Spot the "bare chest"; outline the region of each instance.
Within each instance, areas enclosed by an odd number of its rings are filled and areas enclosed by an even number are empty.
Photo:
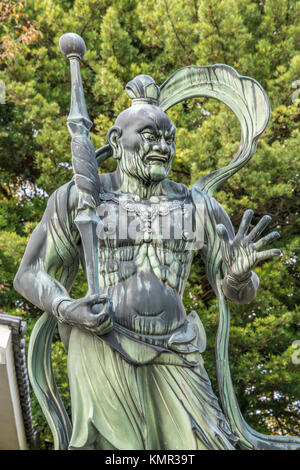
[[[100,220],[97,227],[99,262],[99,276],[102,287],[107,287],[124,281],[138,273],[151,273],[162,283],[182,294],[189,272],[193,256],[193,242],[195,238],[194,215],[192,206],[183,201],[174,200],[142,203],[124,199],[125,200],[108,200],[97,208],[97,212]]]

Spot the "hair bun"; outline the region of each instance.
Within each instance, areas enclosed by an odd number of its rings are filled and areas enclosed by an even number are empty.
[[[152,77],[148,75],[137,75],[134,79],[127,83],[125,89],[128,95],[132,100],[132,105],[142,103],[146,103],[150,104],[159,105],[160,89],[156,84]]]

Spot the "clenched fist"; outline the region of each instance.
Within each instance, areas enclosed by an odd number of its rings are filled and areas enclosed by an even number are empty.
[[[110,299],[107,295],[103,295],[95,294],[97,295],[88,296],[77,300],[71,299],[65,300],[60,303],[57,310],[59,321],[81,328],[100,336],[109,332],[113,326],[112,316],[113,310],[112,304]]]

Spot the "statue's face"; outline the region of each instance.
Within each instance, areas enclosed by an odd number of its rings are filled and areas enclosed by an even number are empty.
[[[120,169],[128,175],[136,178],[147,184],[153,181],[158,182],[163,180],[169,173],[175,152],[175,127],[172,123],[167,115],[158,107],[146,104],[131,107],[119,115],[115,124],[123,130],[117,144],[117,152],[119,160]]]

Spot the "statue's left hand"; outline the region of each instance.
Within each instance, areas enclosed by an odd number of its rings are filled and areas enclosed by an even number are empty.
[[[217,232],[221,241],[221,249],[223,261],[227,269],[227,274],[236,280],[243,280],[251,275],[251,270],[260,262],[282,254],[281,250],[277,249],[271,249],[264,251],[257,251],[261,248],[271,243],[280,237],[279,232],[272,232],[259,240],[254,242],[271,221],[271,217],[267,215],[263,216],[262,218],[249,234],[247,234],[253,215],[253,210],[246,210],[243,216],[238,232],[234,238],[230,238],[226,227],[222,224],[217,225]]]

